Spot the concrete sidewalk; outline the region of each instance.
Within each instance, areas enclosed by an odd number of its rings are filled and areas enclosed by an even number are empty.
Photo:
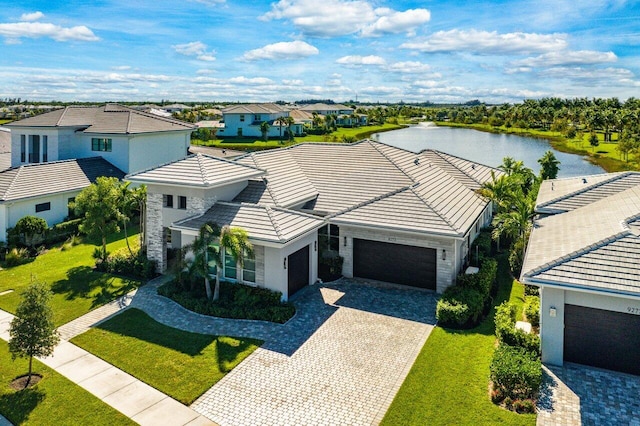
[[[84,350],[66,341],[62,341],[55,349],[53,356],[38,360],[88,391],[106,403],[141,425],[214,425],[216,424],[184,405]],[[0,309],[0,339],[9,340],[9,324],[14,316]]]

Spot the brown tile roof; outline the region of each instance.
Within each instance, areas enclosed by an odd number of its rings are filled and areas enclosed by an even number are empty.
[[[115,104],[108,104],[98,107],[87,107],[71,106],[7,124],[6,127],[73,127],[86,133],[109,134],[132,134],[156,132],[183,131],[196,129],[192,124],[169,118],[161,117]]]
[[[126,174],[101,157],[94,157],[82,159],[67,160],[36,164],[23,165],[0,172],[0,201],[11,201],[83,189],[96,180],[100,176],[123,178]]]
[[[261,104],[240,104],[227,107],[222,110],[222,114],[269,114],[283,112],[288,112],[288,109],[276,104],[270,103],[263,103]]]

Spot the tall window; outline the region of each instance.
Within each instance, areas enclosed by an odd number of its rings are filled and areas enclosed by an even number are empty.
[[[227,253],[225,249],[224,258],[224,276],[225,278],[236,279],[237,277],[236,264],[234,257]]]
[[[40,160],[40,135],[29,135],[29,163],[38,163]]]
[[[254,122],[261,121],[261,115],[256,115],[258,114],[254,115]]]
[[[245,116],[246,115],[242,114],[240,116],[240,122],[244,122],[245,120]]]
[[[112,152],[112,139],[108,138],[92,138],[91,141],[92,145],[91,146],[92,151]]]
[[[169,208],[173,208],[173,195],[164,194],[163,197],[163,207]]]
[[[178,196],[178,209],[186,210],[187,208],[187,197],[185,196]]]
[[[217,266],[214,249],[214,247],[216,252],[219,246],[217,244],[213,244],[213,248],[208,248],[208,273],[213,276],[217,275]]]
[[[47,135],[43,135],[42,138],[42,162],[48,162],[48,137]]]
[[[328,250],[338,252],[339,250],[339,227],[336,225],[328,224],[318,230],[318,235],[320,247],[322,251]]]
[[[26,135],[20,135],[20,160],[22,163],[26,162]]]
[[[256,282],[255,263],[255,254],[250,256],[245,251],[245,255],[243,271],[243,281],[254,283]]]

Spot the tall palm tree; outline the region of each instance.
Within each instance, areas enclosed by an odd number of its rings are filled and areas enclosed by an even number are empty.
[[[217,300],[219,296],[219,277],[222,266],[221,256],[222,250],[214,245],[216,239],[220,238],[221,232],[219,226],[212,222],[207,222],[200,227],[198,235],[189,248],[194,252],[194,257],[190,268],[191,272],[203,278],[207,297],[209,299]],[[210,252],[213,252],[212,260],[216,262],[217,267],[215,293],[212,293],[209,277]]]
[[[265,121],[260,124],[260,128],[262,135],[264,141],[268,141],[268,132],[270,128],[270,126],[268,122]]]
[[[283,117],[278,117],[274,122],[275,125],[276,123],[279,127],[280,136],[279,134],[279,137],[281,145],[283,141],[282,134],[282,127],[287,124],[286,118],[290,118],[291,117],[287,117],[281,116]]]
[[[238,227],[231,227],[228,225],[224,225],[220,231],[219,244],[220,248],[219,249],[221,255],[223,250],[232,256],[236,263],[239,272],[237,278],[238,282],[242,283],[243,279],[242,271],[244,267],[245,256],[253,256],[253,246],[248,240],[248,234],[246,230]],[[216,276],[216,293],[219,293],[219,273]],[[220,257],[221,263],[223,262],[222,255]],[[214,300],[216,300],[216,296],[214,294]]]
[[[492,201],[496,209],[500,212],[508,208],[515,192],[520,185],[520,181],[509,175],[503,174],[496,178],[495,172],[491,171],[491,181],[485,182],[477,192],[484,197]]]
[[[295,121],[293,117],[289,116],[287,117],[285,117],[285,123],[287,127],[288,132],[290,141],[293,140],[293,136],[292,127],[295,123]]]

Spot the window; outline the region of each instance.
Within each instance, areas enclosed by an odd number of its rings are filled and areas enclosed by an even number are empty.
[[[48,162],[48,137],[49,136],[46,135],[42,136],[42,162]]]
[[[93,152],[94,151],[111,152],[112,150],[112,139],[104,138],[92,138],[91,140],[92,144],[91,148]]]
[[[261,120],[261,115],[254,115],[254,122],[262,121]]]
[[[242,137],[243,136],[243,132],[242,128],[238,128],[237,131],[237,135],[238,137]]]
[[[173,208],[173,195],[169,195],[165,194],[163,196],[163,207],[172,208]]]
[[[217,274],[217,267],[216,258],[217,254],[216,253],[219,247],[217,244],[212,244],[213,247],[209,247],[208,250],[208,273],[212,276],[216,276]]]
[[[21,157],[20,160],[23,164],[26,160],[26,135],[20,135],[20,153]]]
[[[244,264],[243,271],[243,281],[254,283],[256,282],[255,263],[255,254],[251,256],[245,252]]]
[[[187,208],[187,197],[185,196],[178,196],[178,209],[186,210]]]
[[[38,163],[40,160],[40,135],[29,135],[29,163]]]
[[[324,252],[328,250],[338,252],[340,240],[339,239],[339,227],[336,225],[328,224],[318,230],[318,236],[320,248],[321,251]]]
[[[246,115],[242,114],[240,116],[240,122],[244,122],[245,120],[245,116]]]
[[[237,279],[236,263],[235,259],[228,253],[227,253],[225,249],[224,258],[224,278]]]
[[[36,213],[44,211],[48,211],[51,210],[51,203],[49,202],[45,202],[47,203],[36,204],[35,207],[35,211]]]

